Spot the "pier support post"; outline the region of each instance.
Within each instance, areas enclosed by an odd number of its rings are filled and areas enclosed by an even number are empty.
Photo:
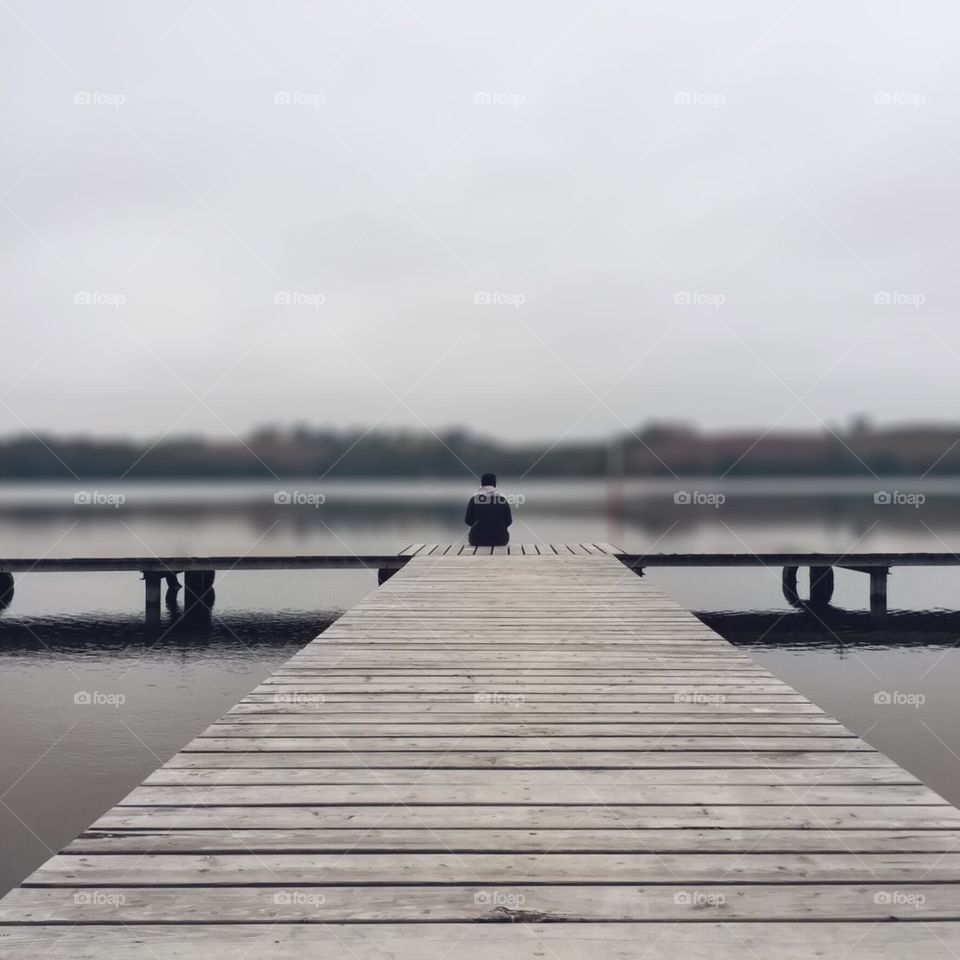
[[[828,566],[809,567],[809,596],[806,602],[811,607],[824,607],[828,606],[832,598],[834,590],[834,572],[832,567]],[[791,606],[798,607],[804,606],[805,602],[800,598],[797,585],[798,567],[794,566],[784,566],[782,570],[782,579],[781,583],[783,596]]]
[[[888,609],[887,594],[887,586],[889,571],[889,567],[873,567],[869,569],[870,583],[870,612],[875,617],[885,617]]]
[[[832,567],[818,567],[809,567],[809,579],[810,583],[809,602],[812,607],[827,607],[832,599],[834,588],[834,573]]]
[[[189,570],[184,572],[184,603],[186,608],[201,604],[207,607],[212,607],[214,599],[214,592],[213,588],[215,577],[215,570]]]
[[[14,593],[14,578],[12,574],[8,572],[0,573],[0,608],[7,606],[12,600]]]
[[[797,588],[797,582],[798,568],[795,566],[785,566],[782,570],[782,592],[785,600],[792,606],[799,607],[801,604]]]
[[[142,576],[145,587],[145,614],[147,622],[157,622],[160,618],[160,573],[155,571],[143,571]]]

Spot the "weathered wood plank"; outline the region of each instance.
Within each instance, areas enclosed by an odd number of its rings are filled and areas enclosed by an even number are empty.
[[[844,768],[896,768],[892,761],[876,752],[787,751],[745,749],[713,752],[683,751],[590,751],[576,752],[547,749],[541,743],[541,749],[531,751],[511,750],[478,752],[465,750],[392,752],[305,751],[227,752],[211,749],[188,752],[182,751],[167,762],[166,767],[201,768],[223,767],[300,768],[406,768],[411,769],[480,768],[503,769],[662,769],[704,767],[773,769],[802,767],[832,770]]]
[[[557,921],[698,921],[704,918],[803,921],[834,915],[852,920],[957,920],[960,916],[960,884],[912,884],[908,896],[893,898],[889,885],[863,884],[854,885],[785,883],[773,885],[710,884],[708,889],[691,890],[689,885],[559,886],[544,885],[508,887],[495,891],[480,885],[416,886],[355,886],[127,887],[96,893],[79,888],[19,888],[0,901],[0,922],[81,923],[193,922],[218,923],[278,922],[316,924],[339,922],[510,920],[512,915]],[[917,909],[918,898],[922,898],[922,913]]]
[[[710,913],[692,923],[543,923],[496,923],[260,924],[94,925],[59,927],[44,936],[36,926],[0,927],[0,949],[7,960],[121,960],[143,955],[154,960],[235,960],[239,957],[255,957],[259,960],[301,960],[305,957],[346,957],[362,960],[450,960],[453,943],[457,960],[585,960],[748,960],[825,960],[903,960],[914,955],[929,960],[955,960],[960,951],[960,923],[945,921],[929,924],[922,922],[876,923],[715,921]],[[491,919],[509,920],[506,915]]]
[[[608,701],[602,704],[576,702],[565,705],[562,713],[558,703],[517,701],[498,690],[478,700],[470,699],[459,704],[448,701],[437,703],[418,701],[376,702],[368,701],[328,702],[324,699],[292,698],[277,695],[242,700],[220,719],[223,723],[242,718],[271,717],[278,723],[283,716],[315,717],[342,722],[465,722],[471,720],[487,719],[493,722],[503,719],[527,718],[534,722],[579,723],[586,714],[592,723],[615,722],[696,722],[716,718],[726,723],[762,721],[769,724],[790,723],[832,723],[831,719],[814,705],[789,702],[707,703],[667,701],[662,703]]]
[[[864,767],[739,768],[721,767],[618,769],[469,769],[372,769],[368,768],[338,769],[301,767],[271,768],[230,767],[222,768],[185,768],[168,764],[158,769],[144,781],[143,786],[213,784],[414,784],[421,786],[436,784],[454,784],[490,787],[528,787],[549,788],[587,785],[600,789],[611,787],[630,789],[661,784],[705,784],[714,785],[747,784],[814,786],[894,785],[916,786],[921,783],[909,773],[893,765],[878,768]]]
[[[104,831],[117,828],[184,829],[222,828],[226,823],[237,829],[336,827],[398,829],[414,824],[421,827],[476,829],[481,816],[484,825],[498,829],[562,829],[574,823],[583,828],[668,829],[695,828],[780,828],[904,830],[960,830],[960,812],[951,806],[807,806],[798,804],[725,806],[693,805],[678,806],[562,805],[419,806],[390,804],[384,805],[313,806],[115,807],[96,821],[93,828]]]
[[[299,704],[288,703],[277,705],[253,704],[255,711],[229,712],[218,721],[217,728],[245,729],[253,736],[268,726],[275,730],[321,725],[328,731],[360,735],[460,733],[467,730],[484,735],[524,731],[528,734],[563,733],[610,735],[663,733],[665,729],[691,734],[714,733],[721,727],[735,734],[764,734],[778,731],[792,735],[837,735],[848,731],[825,717],[783,714],[761,716],[738,713],[714,714],[706,711],[699,714],[681,713],[607,714],[584,716],[547,713],[529,713],[519,709],[513,713],[490,712],[466,713],[365,713],[293,712]],[[292,709],[277,711],[275,706],[285,706]]]
[[[111,831],[88,831],[66,847],[64,853],[77,854],[251,853],[330,853],[349,854],[360,851],[458,853],[625,853],[708,852],[799,853],[806,852],[867,853],[939,853],[960,851],[960,831],[926,830],[914,831],[810,828],[780,829],[692,828],[651,830],[558,828],[547,830],[514,829],[372,828],[229,829],[213,827],[208,829],[115,829]]]
[[[669,882],[674,885],[758,883],[960,883],[960,853],[947,852],[933,858],[923,853],[692,853],[551,853],[517,856],[510,854],[422,854],[402,853],[309,854],[227,854],[211,856],[165,854],[93,855],[56,855],[30,877],[30,886],[189,886],[196,883],[220,887],[255,885],[408,884],[437,885],[498,883],[519,884],[575,883],[579,885]]]
[[[590,722],[550,724],[519,718],[509,722],[486,722],[481,718],[469,719],[463,723],[447,722],[341,724],[320,718],[288,719],[284,722],[236,718],[229,722],[210,725],[203,737],[334,737],[391,739],[411,737],[418,743],[429,737],[451,738],[534,737],[570,739],[572,734],[581,739],[591,737],[595,739],[593,749],[602,749],[611,737],[620,745],[625,738],[638,736],[647,737],[712,737],[716,736],[757,737],[773,736],[843,738],[853,738],[852,734],[839,724],[826,722],[769,725],[765,721],[728,724],[718,717],[702,723],[679,723],[674,719],[660,724],[652,722],[595,724]]]
[[[383,751],[431,751],[442,752],[450,750],[490,751],[534,751],[540,749],[563,751],[587,751],[601,754],[607,751],[725,751],[729,750],[834,751],[839,754],[873,751],[872,747],[855,737],[794,737],[779,735],[756,737],[738,736],[725,733],[714,736],[685,736],[675,733],[669,736],[613,736],[604,738],[567,736],[533,736],[485,737],[481,736],[385,737],[329,736],[276,737],[198,737],[184,748],[185,752],[249,752],[272,751],[288,752],[347,751],[356,753]]]
[[[298,784],[293,782],[281,785],[245,785],[239,786],[200,784],[188,786],[158,785],[137,787],[121,802],[120,806],[227,806],[345,804],[452,804],[475,805],[520,804],[562,805],[580,804],[677,805],[702,803],[703,791],[693,791],[688,784],[604,785],[587,782],[565,784],[562,792],[536,783],[516,786],[490,786],[455,784]],[[926,786],[869,785],[865,786],[768,785],[748,784],[744,785],[715,785],[708,790],[711,805],[741,805],[754,804],[816,806],[820,805],[887,806],[896,804],[952,807]]]

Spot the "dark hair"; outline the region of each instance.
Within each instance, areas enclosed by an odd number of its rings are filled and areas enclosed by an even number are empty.
[[[496,475],[493,473],[484,473],[481,477],[481,486],[496,486],[497,482]]]

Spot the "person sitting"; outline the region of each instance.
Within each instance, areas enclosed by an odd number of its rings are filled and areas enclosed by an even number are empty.
[[[465,522],[470,528],[469,535],[469,544],[475,546],[497,546],[506,545],[509,541],[509,533],[508,529],[512,522],[511,510],[508,502],[496,489],[496,476],[492,473],[484,473],[481,478],[481,486],[479,491],[471,497],[466,509]]]

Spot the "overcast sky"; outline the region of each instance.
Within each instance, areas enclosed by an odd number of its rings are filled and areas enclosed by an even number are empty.
[[[153,436],[164,433],[242,434],[259,423],[464,427],[508,439],[612,435],[653,418],[691,420],[709,427],[838,424],[863,410],[881,421],[960,417],[960,78],[957,4],[880,2],[503,2],[241,2],[237,0],[76,2],[5,0],[0,5],[3,147],[0,157],[0,279],[4,319],[0,352],[0,433],[33,430]]]

